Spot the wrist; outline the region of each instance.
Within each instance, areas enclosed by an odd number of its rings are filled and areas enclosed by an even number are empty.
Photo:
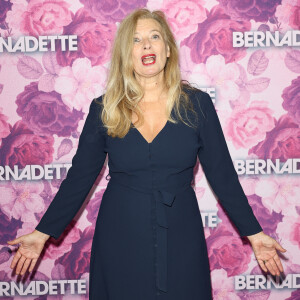
[[[264,234],[263,231],[261,231],[257,233],[252,235],[248,235],[247,238],[248,238],[250,242],[254,241],[254,240]]]
[[[50,235],[46,234],[35,229],[33,232],[35,234],[41,239],[45,241],[47,241],[50,237]]]

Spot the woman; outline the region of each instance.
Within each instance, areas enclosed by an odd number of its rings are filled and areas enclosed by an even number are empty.
[[[35,230],[31,234],[20,236],[8,244],[21,244],[11,264],[18,274],[24,274],[28,268],[32,271],[47,239],[51,236],[57,239],[78,211],[101,169],[108,152],[109,160],[110,180],[103,196],[96,224],[91,253],[89,299],[132,300],[164,299],[181,300],[212,299],[209,264],[202,222],[195,193],[191,185],[197,155],[209,182],[241,236],[247,236],[252,246],[258,262],[263,270],[279,275],[283,270],[277,251],[286,251],[272,238],[265,234],[255,217],[238,180],[214,106],[208,94],[183,83],[180,78],[178,55],[175,40],[161,11],[151,12],[146,9],[139,9],[127,16],[120,25],[115,39],[106,93],[92,102],[71,167],[57,194]]]

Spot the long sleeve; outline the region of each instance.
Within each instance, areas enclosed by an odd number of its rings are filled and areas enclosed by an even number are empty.
[[[229,217],[236,227],[241,237],[254,234],[263,230],[255,216],[240,183],[229,152],[221,126],[220,122],[213,103],[208,93],[200,91],[198,103],[204,115],[199,112],[204,119],[200,123],[200,145],[198,157],[206,177],[213,190]]]
[[[102,168],[106,158],[105,145],[105,139],[104,132],[100,116],[101,106],[93,99],[81,134],[79,140],[77,151],[72,160],[72,165],[67,174],[66,178],[63,180],[57,193],[35,229],[47,234],[57,239],[72,220],[82,205],[92,186]],[[102,95],[96,99],[102,101]]]

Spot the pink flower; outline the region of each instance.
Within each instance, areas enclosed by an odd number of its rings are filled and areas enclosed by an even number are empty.
[[[74,109],[81,110],[86,113],[88,112],[90,102],[95,98],[101,95],[104,87],[105,75],[106,71],[104,67],[100,66],[91,67],[91,61],[87,58],[77,58],[73,63],[72,67],[67,66],[61,69],[55,81],[54,88],[56,92],[60,93],[63,101],[69,108]]]
[[[226,226],[219,224],[217,228],[211,230],[211,234],[206,240],[207,244],[210,263],[211,270],[224,268],[228,276],[233,276],[245,272],[248,268],[248,264],[250,263],[252,250],[250,246],[243,244],[241,238],[237,235],[235,235],[227,229],[227,224]]]
[[[83,116],[82,112],[75,110],[70,110],[69,107],[64,104],[61,99],[61,95],[53,91],[48,93],[39,90],[37,82],[32,82],[24,87],[24,91],[17,95],[16,101],[15,101],[18,106],[16,111],[26,125],[37,134],[44,135],[51,135],[55,134],[59,136],[70,136],[77,128],[78,122]]]
[[[198,25],[198,31],[190,36],[181,43],[181,46],[186,45],[191,48],[191,57],[194,63],[205,63],[210,56],[220,54],[224,56],[226,63],[237,61],[246,56],[246,48],[234,48],[232,40],[232,31],[250,31],[251,27],[251,23],[248,21],[235,21],[230,18],[220,6],[216,5],[211,10],[208,15],[206,20]]]
[[[299,204],[300,186],[300,182],[298,178],[294,177],[281,175],[280,177],[274,176],[263,177],[258,181],[256,182],[255,193],[256,194],[261,197],[263,205],[271,212],[275,211],[275,212],[279,213],[281,212],[285,215],[296,215],[295,206]]]
[[[42,183],[38,182],[20,181],[12,181],[4,185],[0,185],[0,194],[2,195],[1,206],[2,211],[8,216],[10,221],[12,217],[16,219],[20,219],[24,222],[31,222],[36,219],[35,214],[40,212],[44,210],[44,203],[43,199],[40,195],[42,192],[44,187]]]
[[[85,9],[81,8],[76,13],[72,21],[68,26],[64,27],[64,35],[78,35],[78,49],[76,52],[72,51],[62,51],[59,47],[56,55],[59,65],[64,66],[71,66],[74,61],[78,58],[87,57],[91,62],[92,66],[98,65],[102,65],[110,59],[110,52],[114,34],[117,28],[115,23],[109,23],[97,22]]]
[[[21,121],[17,121],[13,127],[10,134],[6,138],[2,139],[2,146],[0,149],[0,164],[4,165],[8,165],[12,167],[17,164],[20,168],[24,168],[28,164],[34,164],[43,165],[52,162],[54,149],[53,150],[54,138],[51,136],[42,136],[34,135],[32,131]]]
[[[266,137],[263,141],[260,142],[249,150],[248,154],[254,154],[258,157],[264,159],[279,159],[283,162],[290,158],[298,158],[300,154],[300,139],[299,141],[300,127],[291,116],[287,115],[282,115],[276,123],[276,125],[271,131],[267,132]]]
[[[252,101],[249,107],[240,106],[236,106],[232,112],[231,116],[226,120],[226,124],[224,128],[225,135],[232,141],[235,148],[248,148],[256,145],[258,141],[264,140],[267,132],[273,129],[275,125],[275,120],[272,116],[272,110],[267,107],[267,102],[263,101]]]
[[[63,30],[63,26],[68,25],[72,20],[72,14],[68,9],[71,5],[62,0],[31,0],[28,4],[26,11],[22,14],[22,20],[20,25],[21,31],[27,34],[36,36],[43,35],[62,34]]]
[[[205,64],[197,64],[193,70],[192,77],[191,75],[189,79],[193,82],[197,82],[206,87],[214,86],[217,90],[218,95],[220,96],[222,100],[229,100],[237,99],[240,95],[239,87],[236,83],[240,73],[239,68],[236,63],[225,63],[225,58],[220,54],[218,55],[213,55],[208,58]]]
[[[278,23],[280,23],[280,27],[284,32],[291,29],[290,20],[291,17],[292,19],[292,13],[294,9],[292,8],[297,7],[297,2],[300,4],[298,0],[282,0],[281,5],[279,5],[277,6],[275,15],[278,20]]]
[[[23,21],[24,15],[27,10],[28,2],[25,0],[11,0],[9,1],[13,4],[10,10],[7,12],[6,21],[8,24],[8,26],[12,31],[15,36],[19,35],[19,36],[24,34],[21,30],[21,24]]]
[[[163,2],[162,9],[167,16],[167,18],[176,39],[177,40],[182,40],[198,30],[198,23],[202,23],[206,18],[206,12],[204,7],[205,1],[201,0],[197,1],[182,1],[164,0]]]
[[[289,24],[293,29],[300,30],[300,4],[298,0],[298,5],[292,7],[291,14],[289,20]]]
[[[101,24],[110,23],[114,23],[119,22],[134,9],[141,8],[145,7],[147,4],[147,0],[113,0],[108,1],[90,0],[79,0],[84,5],[84,9],[88,11],[92,16],[96,18],[98,23],[103,23]]]
[[[296,215],[294,216],[284,216],[282,221],[278,226],[276,231],[281,238],[282,240],[291,242],[292,244],[297,245],[300,250],[300,215]]]
[[[281,0],[270,0],[266,1],[254,0],[250,1],[230,0],[217,0],[220,2],[220,6],[224,8],[228,14],[235,20],[253,20],[257,22],[266,22],[272,17],[273,17],[277,6],[281,3]]]
[[[2,140],[2,139],[6,137],[10,134],[11,130],[11,127],[7,121],[8,119],[8,117],[3,114],[2,113],[2,109],[0,106],[0,146],[1,148]]]
[[[228,278],[225,270],[221,269],[217,269],[219,270],[213,270],[211,273],[212,280],[213,298],[215,300],[240,300],[240,297],[237,296],[235,290],[234,291],[234,286],[232,282],[232,278]]]

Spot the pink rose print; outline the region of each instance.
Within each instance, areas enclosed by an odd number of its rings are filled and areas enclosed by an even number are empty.
[[[1,113],[2,112],[2,108],[0,107],[0,146],[1,148],[2,140],[2,139],[6,137],[10,134],[11,130],[11,127],[7,121],[8,119],[8,117]]]
[[[294,119],[299,125],[300,123],[300,77],[299,75],[296,79],[292,80],[291,85],[287,87],[283,90],[282,97],[284,100],[282,104],[283,108],[288,111],[288,112]]]
[[[280,236],[282,240],[289,241],[300,249],[300,215],[296,215],[294,216],[284,216],[282,223],[279,224],[277,230],[278,235]]]
[[[98,23],[112,23],[119,22],[128,14],[133,10],[137,8],[142,8],[146,6],[147,2],[146,0],[118,0],[110,1],[88,0],[79,0],[84,6],[85,10],[87,10],[93,17],[97,19]]]
[[[266,1],[254,0],[250,1],[228,0],[217,0],[220,4],[226,11],[234,20],[254,20],[257,22],[267,22],[270,17],[274,16],[277,5],[281,4],[281,0],[270,0]]]
[[[298,1],[297,5],[292,7],[291,13],[290,15],[289,24],[293,29],[300,30],[300,2]]]
[[[265,139],[266,133],[271,130],[275,127],[275,119],[272,115],[273,111],[267,107],[268,103],[263,101],[252,101],[249,107],[241,106],[236,106],[232,112],[231,116],[226,119],[226,125],[224,126],[224,130],[228,139],[232,141],[236,149],[245,148],[249,148],[257,144],[257,141],[261,141]]]
[[[53,146],[54,142],[54,138],[51,136],[42,136],[34,135],[32,131],[21,121],[16,122],[11,131],[11,134],[2,140],[2,146],[0,150],[0,165],[8,165],[13,168],[14,165],[18,165],[20,169],[23,168],[28,164],[32,164],[43,165],[52,162],[54,150]]]
[[[25,86],[24,91],[17,95],[16,103],[18,106],[17,111],[18,115],[22,117],[23,122],[32,130],[37,134],[44,135],[51,135],[55,134],[59,136],[70,136],[77,128],[79,120],[83,118],[83,112],[74,109],[72,110],[64,104],[61,98],[61,95],[54,91],[48,93],[38,90],[38,82],[31,82],[30,84]]]
[[[182,1],[164,0],[162,8],[166,15],[169,23],[176,38],[176,40],[182,40],[187,37],[191,34],[197,31],[198,24],[203,22],[206,18],[206,12],[203,6],[206,3],[202,0],[198,1]]]
[[[71,66],[75,59],[87,57],[91,62],[92,66],[101,65],[108,61],[110,57],[110,53],[112,42],[116,29],[116,25],[114,24],[97,23],[95,19],[89,15],[87,11],[82,8],[77,11],[72,21],[69,25],[64,27],[64,35],[78,35],[78,51],[62,51],[59,47],[56,53],[57,57],[57,62],[62,66]]]
[[[212,230],[211,234],[206,240],[207,244],[211,270],[218,269],[225,269],[228,276],[233,276],[245,272],[248,268],[248,264],[250,263],[252,250],[250,246],[243,244],[241,238],[237,235],[233,235],[233,233],[227,230],[227,226],[220,224],[219,223],[218,227]]]
[[[68,9],[70,5],[66,2],[62,0],[31,0],[28,4],[26,11],[22,14],[21,31],[29,35],[37,36],[42,35],[60,35],[63,31],[63,27],[69,24],[72,20],[72,13]]]
[[[300,130],[299,125],[288,115],[283,115],[276,123],[276,125],[271,131],[267,132],[265,140],[260,142],[249,150],[248,154],[254,154],[258,157],[264,159],[279,159],[283,162],[290,158],[300,158],[300,142],[299,138]]]
[[[239,300],[242,299],[235,294],[234,286],[232,283],[232,279],[227,277],[227,272],[223,269],[216,269],[211,272],[212,281],[213,297],[214,300]]]
[[[232,43],[232,31],[250,31],[251,27],[251,23],[248,21],[237,21],[231,20],[229,14],[228,16],[220,6],[214,6],[209,13],[206,20],[198,25],[198,31],[187,38],[181,43],[181,46],[186,45],[191,48],[191,59],[196,63],[205,63],[209,56],[220,54],[224,56],[226,63],[237,61],[246,56],[246,48],[233,48]]]

